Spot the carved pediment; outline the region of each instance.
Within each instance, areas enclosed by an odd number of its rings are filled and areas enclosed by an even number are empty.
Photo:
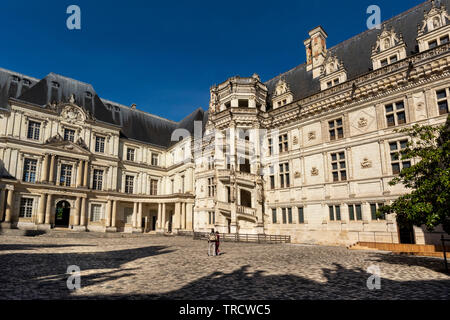
[[[389,30],[385,24],[383,31],[377,36],[377,39],[375,47],[373,47],[372,52],[373,55],[387,50],[403,43],[403,38],[402,34],[397,35],[397,34],[393,28],[390,29]]]
[[[285,93],[290,92],[290,89],[288,83],[284,80],[286,79],[280,79],[277,83],[275,90],[274,96],[279,96]]]
[[[440,28],[447,25],[450,21],[450,17],[445,9],[444,5],[437,7],[435,0],[432,7],[429,11],[424,13],[424,19],[421,25],[418,26],[418,35],[420,36],[427,33]]]
[[[79,154],[91,154],[86,144],[82,138],[79,138],[76,143],[69,141],[64,140],[62,136],[59,133],[54,136],[46,140],[45,144],[49,146],[55,147],[55,148]]]
[[[321,68],[321,75],[324,76],[331,74],[337,71],[341,71],[345,69],[344,68],[343,64],[336,56],[331,54],[327,54],[327,56]]]

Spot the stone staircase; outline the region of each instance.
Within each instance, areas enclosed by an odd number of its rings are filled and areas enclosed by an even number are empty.
[[[391,252],[396,254],[411,255],[420,256],[437,257],[444,258],[442,245],[429,245],[407,244],[384,243],[366,242],[358,242],[354,244],[347,247],[350,250],[367,250],[386,251]],[[448,251],[450,248],[447,248]]]

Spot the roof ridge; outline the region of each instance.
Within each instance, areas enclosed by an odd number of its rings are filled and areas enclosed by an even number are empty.
[[[433,3],[433,0],[426,0],[426,1],[419,4],[390,18],[387,20],[381,22],[381,26],[382,25],[392,22],[394,20],[404,16],[417,9],[424,6],[429,3]],[[374,29],[368,29],[338,43],[332,47],[331,47],[326,51],[330,51],[335,49],[340,46],[343,46],[344,44],[354,40],[355,39],[373,30]],[[282,77],[284,75],[306,64],[306,62],[303,63],[280,74],[264,82],[266,84],[269,82]]]
[[[131,111],[139,112],[144,114],[158,119],[163,120],[170,122],[174,124],[177,124],[178,122],[156,115],[140,109],[134,109],[130,107],[125,105],[108,99],[102,98],[100,96],[100,98],[102,102],[111,103],[123,108],[129,109]]]
[[[30,76],[26,75],[22,73],[7,69],[0,67],[0,71],[1,71],[12,74],[17,75],[18,75],[29,78],[37,82],[38,82],[42,79],[40,79]]]
[[[62,78],[68,80],[77,82],[84,85],[91,86],[94,90],[95,92],[94,86],[90,83],[89,83],[82,81],[69,77],[53,72],[50,72],[50,73],[46,75],[43,79],[44,79],[50,75],[54,75]]]

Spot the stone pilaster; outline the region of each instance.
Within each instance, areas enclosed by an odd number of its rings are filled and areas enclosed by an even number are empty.
[[[50,225],[52,208],[53,205],[52,200],[53,195],[52,194],[48,194],[47,199],[46,207],[45,218],[45,223],[46,225]]]
[[[50,167],[49,174],[49,182],[51,183],[55,183],[55,169],[56,157],[55,155],[51,155]]]
[[[88,175],[89,161],[85,161],[84,164],[84,170],[83,183],[83,187],[88,187]]]
[[[186,230],[186,203],[181,203],[181,228],[182,230]]]
[[[5,219],[1,226],[4,228],[11,228],[13,210],[14,190],[12,189],[8,189],[7,195],[6,202]]]
[[[45,220],[45,216],[46,200],[46,194],[42,194],[39,201],[38,214],[37,224],[44,224]]]
[[[0,192],[0,221],[2,221],[4,216],[5,201],[6,191],[7,190],[3,189]]]
[[[78,164],[77,173],[76,185],[77,187],[81,187],[82,186],[83,174],[83,162],[81,159]]]
[[[41,182],[45,183],[48,182],[49,172],[49,167],[48,169],[49,163],[49,154],[45,154],[44,159],[42,166],[42,177]]]

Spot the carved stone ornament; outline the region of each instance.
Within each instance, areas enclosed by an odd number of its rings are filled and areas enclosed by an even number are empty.
[[[368,124],[368,120],[366,118],[362,117],[358,120],[358,128],[363,128],[367,126]]]
[[[287,83],[284,79],[280,79],[277,83],[275,91],[275,96],[278,96],[283,94],[289,91],[289,87]]]
[[[76,103],[75,102],[75,95],[73,94],[71,94],[69,98],[69,102],[72,104]]]
[[[315,131],[312,131],[308,133],[308,140],[314,140],[316,139],[316,135]]]
[[[293,139],[293,144],[296,145],[298,144],[298,140],[297,136],[294,136]]]
[[[295,178],[300,178],[301,177],[301,173],[298,171],[296,171],[294,175]]]
[[[68,123],[83,122],[85,119],[85,117],[81,110],[79,108],[71,106],[67,106],[62,110],[61,115],[65,121],[70,122]]]
[[[372,161],[370,161],[366,156],[361,163],[361,168],[364,169],[371,168],[372,166]]]
[[[311,176],[317,176],[319,175],[319,171],[316,167],[312,167],[311,172]]]
[[[65,140],[63,138],[58,132],[55,136],[51,137],[48,139],[47,139],[46,143],[52,143],[61,142]]]

